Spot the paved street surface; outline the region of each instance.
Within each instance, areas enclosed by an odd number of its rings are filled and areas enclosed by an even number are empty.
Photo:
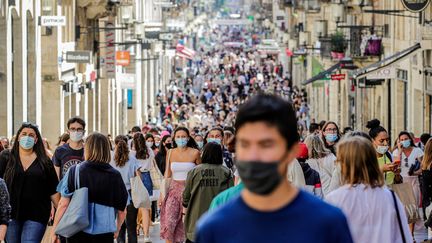
[[[150,234],[152,242],[153,243],[164,243],[165,241],[161,239],[160,238],[160,226],[161,225],[157,224],[151,227],[150,228]],[[139,238],[138,242],[143,243],[144,241],[144,237],[142,234]]]

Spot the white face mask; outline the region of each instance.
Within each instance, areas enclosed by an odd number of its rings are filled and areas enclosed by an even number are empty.
[[[73,142],[77,142],[81,141],[84,135],[84,133],[82,132],[70,132],[70,138]]]
[[[153,142],[146,142],[147,147],[151,147],[150,148],[153,146]]]
[[[379,154],[384,154],[388,151],[389,147],[387,146],[378,146],[377,145],[376,150]]]

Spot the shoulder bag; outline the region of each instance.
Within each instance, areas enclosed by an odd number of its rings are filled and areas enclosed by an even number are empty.
[[[56,228],[55,233],[64,237],[69,238],[77,233],[82,231],[89,226],[88,203],[88,188],[84,187],[80,188],[80,182],[79,175],[80,163],[75,168],[75,178],[74,176],[75,190],[71,200],[66,210]]]
[[[150,176],[152,180],[153,185],[153,189],[156,190],[160,190],[162,182],[162,181],[164,178],[160,170],[158,168],[155,160],[153,157],[152,161],[152,165],[149,171],[150,172]]]
[[[399,228],[400,230],[403,243],[406,243],[406,239],[404,233],[401,219],[398,206],[397,207],[397,203],[395,193],[393,190],[390,190],[392,194],[393,199],[395,208],[396,210],[398,222]]]
[[[410,183],[402,183],[400,184],[396,184],[388,185],[388,187],[392,189],[396,194],[404,206],[406,214],[408,221],[408,223],[414,223],[420,218],[417,204],[412,186]]]
[[[161,187],[160,189],[163,196],[164,198],[167,194],[171,183],[172,178],[164,178],[162,181]],[[168,170],[170,170],[170,159],[172,150],[169,150],[168,153],[167,162],[166,172],[164,173],[168,173]]]

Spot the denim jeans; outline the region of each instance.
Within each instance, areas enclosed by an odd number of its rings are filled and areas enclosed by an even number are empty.
[[[147,172],[142,172],[142,181],[149,194],[149,196],[152,196],[153,194],[153,185],[152,180],[150,174],[150,172],[146,171]]]
[[[40,243],[42,239],[46,229],[46,225],[39,222],[27,220],[25,221],[11,220],[8,225],[6,237],[6,241],[9,243]]]
[[[122,226],[117,239],[117,243],[126,243],[126,230],[127,232],[128,243],[137,243],[137,219],[138,209],[135,208],[131,202],[127,207],[126,221],[125,222]]]

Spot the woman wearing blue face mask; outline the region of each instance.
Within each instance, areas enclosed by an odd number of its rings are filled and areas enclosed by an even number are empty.
[[[188,172],[194,168],[198,164],[200,164],[200,152],[196,143],[190,136],[189,130],[184,127],[177,127],[173,134],[173,149],[169,150],[166,159],[165,184],[169,184],[165,193],[166,195],[161,194],[161,227],[160,232],[161,238],[166,240],[167,243],[176,242],[181,242],[185,241],[185,231],[182,219],[185,213],[182,204],[182,193],[183,193]]]
[[[335,156],[336,154],[336,146],[335,146],[340,139],[340,131],[336,123],[331,121],[327,121],[322,128],[322,140],[324,141],[325,147],[331,151]]]
[[[393,152],[393,156],[396,160],[400,160],[401,174],[403,178],[403,183],[410,183],[413,189],[417,204],[419,206],[420,196],[420,184],[418,176],[421,174],[421,167],[420,165],[424,155],[423,151],[419,148],[415,146],[414,139],[409,132],[405,131],[399,132],[397,143],[397,148]],[[410,224],[411,233],[414,234],[414,223]]]
[[[202,150],[204,146],[204,138],[201,134],[197,134],[194,138],[194,139],[196,142],[199,150]]]
[[[29,123],[24,123],[19,129],[16,135],[16,141],[13,145],[12,149],[3,151],[0,155],[0,176],[5,180],[10,196],[10,203],[12,208],[11,217],[7,230],[6,237],[6,242],[28,242],[32,243],[41,242],[48,221],[50,216],[51,206],[52,202],[57,209],[58,202],[61,196],[55,191],[58,183],[58,178],[51,160],[47,155],[44,147],[42,138],[37,126]]]

